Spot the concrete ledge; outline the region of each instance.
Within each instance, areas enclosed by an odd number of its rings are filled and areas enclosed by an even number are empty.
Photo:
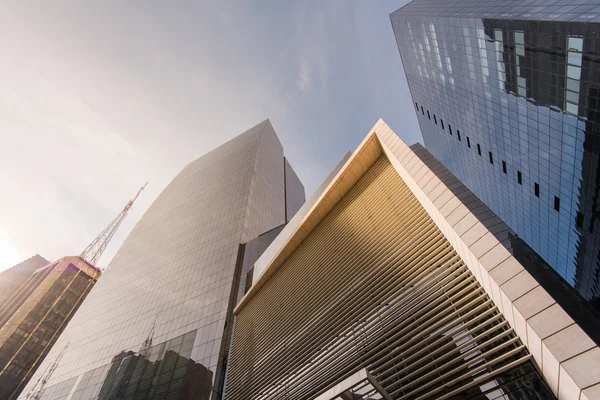
[[[420,145],[409,148],[419,156],[417,162],[411,155],[410,164],[405,160],[407,147],[404,143],[392,150],[385,139],[380,138],[384,152],[423,206],[462,258],[527,347],[551,389],[559,399],[576,399],[593,396],[600,392],[600,350],[595,344],[522,265],[506,247],[514,235],[508,226],[468,190]],[[437,175],[424,183],[421,178],[426,175],[413,176],[410,171],[420,171],[419,161]],[[374,130],[380,129],[385,123],[379,121]]]
[[[552,298],[540,285],[536,287],[515,301],[514,305],[526,319],[531,317],[554,304],[556,303]]]

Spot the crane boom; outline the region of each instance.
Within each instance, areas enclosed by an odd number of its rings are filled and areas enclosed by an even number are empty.
[[[79,256],[92,265],[96,265],[110,241],[111,241],[115,233],[127,215],[130,209],[133,205],[135,201],[146,186],[147,181],[138,191],[134,198],[128,201],[124,208],[117,216],[83,251]]]

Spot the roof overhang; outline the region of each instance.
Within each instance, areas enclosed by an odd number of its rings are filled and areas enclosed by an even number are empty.
[[[330,181],[322,192],[312,204],[307,204],[308,209],[300,210],[292,219],[280,234],[279,238],[271,245],[255,263],[255,271],[262,271],[250,289],[237,306],[234,312],[236,315],[252,298],[329,213],[381,156],[385,154],[376,130],[380,125],[389,128],[381,118],[337,173]]]

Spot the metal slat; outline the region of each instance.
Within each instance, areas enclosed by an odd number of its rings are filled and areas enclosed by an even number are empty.
[[[434,398],[461,391],[530,358],[527,352],[495,306],[446,239],[386,159],[382,157],[360,179],[237,314],[231,348],[226,393],[227,399],[313,399],[338,382],[365,368],[392,398]]]

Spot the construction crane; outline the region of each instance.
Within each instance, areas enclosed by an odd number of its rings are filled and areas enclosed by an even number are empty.
[[[52,363],[46,370],[42,376],[37,380],[35,385],[31,389],[26,396],[26,400],[40,400],[45,390],[46,385],[56,369],[59,363],[66,351],[69,345],[69,343],[68,342],[64,348],[61,351],[56,358]]]
[[[153,338],[155,330],[156,320],[157,322],[158,314],[155,318],[148,336],[141,346],[139,352],[140,355],[146,358],[149,358],[151,354],[151,350],[153,342]]]
[[[124,220],[133,204],[147,184],[147,183],[140,188],[135,197],[128,202],[120,213],[84,250],[79,256],[89,263],[95,266],[120,225]]]

